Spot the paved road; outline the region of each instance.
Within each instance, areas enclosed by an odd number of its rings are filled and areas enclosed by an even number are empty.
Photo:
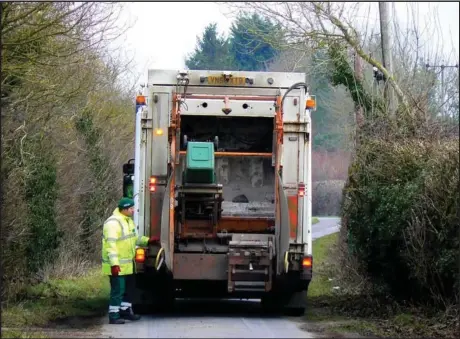
[[[120,338],[282,338],[314,338],[318,336],[301,328],[301,319],[276,316],[261,316],[259,300],[242,301],[238,300],[216,301],[201,301],[177,300],[177,308],[181,311],[165,315],[158,314],[145,316],[138,322],[128,322],[124,325],[103,325],[102,332],[103,337]],[[333,233],[338,231],[339,218],[319,218],[320,222],[313,226],[313,239]]]
[[[339,228],[340,218],[334,217],[319,217],[321,218],[317,218],[321,221],[319,223],[312,225],[312,240],[322,237],[339,231]]]

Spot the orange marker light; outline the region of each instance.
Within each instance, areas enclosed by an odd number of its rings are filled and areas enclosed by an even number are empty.
[[[145,260],[145,250],[143,248],[140,248],[136,249],[135,261],[138,263],[143,263]]]
[[[310,257],[305,257],[304,259],[303,257],[302,266],[305,268],[311,268],[312,266],[312,258]]]
[[[146,100],[145,96],[139,95],[136,98],[136,105],[144,105],[146,104]]]
[[[156,129],[155,130],[155,135],[159,136],[163,135],[163,130],[159,128],[158,128]]]
[[[157,180],[155,177],[150,177],[149,184],[149,191],[151,192],[155,192],[156,190],[156,185],[155,187]]]
[[[316,103],[314,99],[307,99],[306,102],[306,109],[315,109],[316,107]]]

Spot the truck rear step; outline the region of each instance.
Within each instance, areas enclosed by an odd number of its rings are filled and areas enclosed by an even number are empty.
[[[274,239],[273,235],[259,234],[233,234],[232,239],[229,244],[228,261],[228,292],[266,292],[271,290],[272,270],[272,262],[274,250]]]

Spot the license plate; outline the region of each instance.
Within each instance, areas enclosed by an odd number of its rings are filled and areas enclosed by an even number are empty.
[[[231,85],[242,86],[246,84],[246,78],[244,77],[230,77],[227,82],[224,76],[208,76],[208,84],[215,85]]]

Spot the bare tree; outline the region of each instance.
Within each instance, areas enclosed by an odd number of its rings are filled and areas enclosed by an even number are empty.
[[[59,238],[61,247],[56,251],[64,251],[67,255],[54,255],[57,261],[41,259],[36,278],[42,279],[51,274],[73,274],[77,271],[84,273],[83,265],[89,264],[92,257],[82,250],[81,237],[84,222],[95,229],[120,191],[121,179],[115,180],[115,170],[131,155],[133,119],[127,111],[131,110],[132,85],[122,78],[129,70],[129,60],[121,59],[111,53],[110,43],[124,32],[124,27],[119,27],[118,16],[122,8],[119,3],[77,3],[3,2],[1,27],[2,43],[1,85],[2,127],[2,265],[7,273],[2,278],[5,293],[14,294],[15,290],[34,277],[28,267],[33,257],[27,255],[31,237],[44,249],[48,242],[39,237],[50,231],[50,239]],[[45,198],[49,213],[37,213],[44,208],[35,205]],[[41,227],[41,234],[35,234],[34,228]],[[98,251],[99,241],[94,243],[94,252]],[[85,221],[85,215],[94,215]]]
[[[438,16],[432,14],[431,19],[425,19],[425,24],[423,28],[417,25],[416,12],[417,4],[407,4],[408,22],[407,27],[402,27],[398,20],[394,20],[395,42],[393,47],[394,59],[400,63],[391,75],[382,65],[380,48],[376,42],[378,35],[378,14],[372,4],[355,3],[319,2],[247,2],[245,3],[224,3],[229,10],[229,15],[237,15],[243,11],[255,11],[273,20],[283,28],[287,43],[285,47],[291,51],[298,50],[302,53],[309,49],[324,48],[335,43],[343,43],[367,63],[377,68],[384,76],[395,91],[403,110],[412,114],[409,108],[417,100],[411,90],[417,88],[420,95],[420,85],[426,91],[431,90],[432,83],[421,84],[420,79],[427,76],[426,72],[421,70],[421,59],[439,60],[442,56],[442,46],[438,45],[434,48],[428,49],[426,45],[432,41],[442,41],[442,35],[439,28]],[[415,74],[418,81],[414,81]]]

